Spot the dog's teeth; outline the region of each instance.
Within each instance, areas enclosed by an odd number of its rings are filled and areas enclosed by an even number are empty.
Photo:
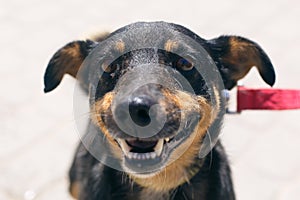
[[[137,159],[137,153],[132,153],[132,157],[133,159]]]
[[[131,148],[130,147],[126,142],[126,141],[122,139],[119,139],[117,140],[122,150],[126,156],[127,156],[130,151]]]
[[[159,154],[155,152],[143,153],[138,153],[128,152],[128,154],[126,156],[127,158],[132,159],[140,160],[155,159],[158,155]]]
[[[130,159],[144,160],[149,159],[153,159],[158,155],[154,152],[144,153],[138,153],[128,152],[128,154],[126,154],[126,157]]]
[[[147,159],[150,159],[151,155],[150,157],[150,153],[146,153],[145,156]]]
[[[151,152],[150,155],[150,156],[152,159],[156,158],[156,153],[155,152]]]
[[[128,158],[131,159],[132,159],[133,155],[132,151],[131,153],[130,151],[127,155]]]
[[[166,139],[161,139],[159,140],[154,148],[154,152],[140,153],[130,152],[131,148],[127,143],[125,140],[119,139],[117,141],[119,144],[124,154],[128,159],[145,160],[150,159],[154,159],[162,154],[163,147],[164,143],[164,141],[168,141],[167,142],[171,139],[168,138],[164,138]]]
[[[141,154],[141,159],[145,160],[146,159],[146,155],[145,154]]]
[[[160,141],[159,139],[155,147],[154,146],[154,150],[158,157],[159,156],[160,156],[162,152],[163,149],[164,139],[160,139]]]

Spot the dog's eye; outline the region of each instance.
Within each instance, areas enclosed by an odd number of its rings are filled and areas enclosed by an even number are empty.
[[[179,58],[176,64],[176,66],[180,69],[185,71],[189,71],[189,70],[193,69],[194,66],[192,62],[188,60],[190,59],[186,58],[188,59],[183,58]]]
[[[117,67],[117,65],[110,62],[111,61],[105,60],[107,61],[104,61],[101,65],[102,70],[107,73],[111,73],[115,71]]]

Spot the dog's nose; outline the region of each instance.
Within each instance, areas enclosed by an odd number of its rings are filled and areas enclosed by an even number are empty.
[[[135,123],[140,126],[145,126],[149,125],[151,121],[151,117],[149,112],[151,108],[154,104],[157,104],[154,100],[146,96],[137,96],[139,97],[135,97],[129,101],[129,113],[134,123]]]

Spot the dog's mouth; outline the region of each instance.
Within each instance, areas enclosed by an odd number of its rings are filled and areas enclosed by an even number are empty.
[[[117,141],[125,157],[130,160],[153,160],[162,156],[163,151],[164,147],[165,144],[171,142],[172,138],[165,138],[156,140],[150,139],[142,139],[139,138],[135,139],[117,139]]]
[[[119,146],[122,152],[123,156],[123,167],[136,174],[143,175],[152,174],[159,171],[163,168],[169,163],[171,155],[179,146],[184,145],[187,138],[191,137],[190,132],[191,134],[197,123],[199,118],[195,117],[193,120],[189,121],[185,127],[177,133],[170,136],[165,137],[156,139],[150,138],[124,138],[126,139],[116,138],[115,140]],[[171,159],[176,159],[176,157],[181,155],[174,155]]]
[[[183,127],[175,131],[164,136],[160,135],[156,135],[156,137],[147,138],[135,137],[121,137],[115,136],[115,141],[118,145],[122,154],[121,163],[123,170],[127,171],[136,175],[150,175],[160,171],[165,167],[180,157],[189,146],[188,138],[194,138],[194,130],[197,125],[199,121],[200,117],[198,113],[193,113],[188,116],[185,122]],[[176,151],[180,146],[182,150]]]
[[[132,139],[116,139],[116,140],[120,147],[124,156],[124,164],[126,168],[135,173],[144,174],[149,174],[149,172],[154,172],[158,170],[165,165],[169,156],[171,152],[170,151],[175,144],[176,143],[174,137],[165,137],[167,138],[153,139],[138,138]]]

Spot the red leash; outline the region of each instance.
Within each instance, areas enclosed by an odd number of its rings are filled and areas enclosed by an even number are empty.
[[[243,110],[281,110],[296,109],[300,109],[300,90],[288,89],[271,89],[273,88],[265,89],[259,89],[247,88],[242,86],[238,86],[237,93],[237,112],[241,112]]]

